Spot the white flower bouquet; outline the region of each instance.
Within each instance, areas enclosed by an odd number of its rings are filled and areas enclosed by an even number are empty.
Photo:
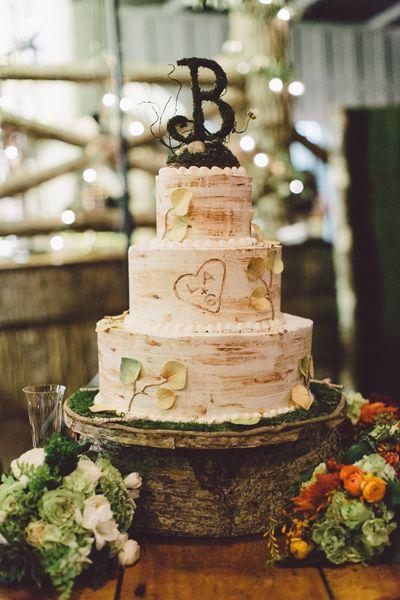
[[[28,451],[12,462],[10,475],[3,475],[0,487],[0,584],[12,584],[32,581],[40,586],[50,582],[60,593],[60,600],[69,598],[76,579],[84,572],[92,576],[92,581],[111,574],[119,564],[123,567],[133,565],[139,558],[139,545],[127,535],[136,509],[135,501],[139,494],[141,479],[137,473],[132,473],[124,479],[118,470],[104,457],[94,462],[84,453],[84,447],[56,433],[45,447]]]

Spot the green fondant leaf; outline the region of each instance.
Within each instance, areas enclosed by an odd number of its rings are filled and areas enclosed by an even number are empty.
[[[134,358],[122,357],[120,367],[120,381],[123,383],[134,384],[138,378],[140,374],[142,366],[140,362]]]

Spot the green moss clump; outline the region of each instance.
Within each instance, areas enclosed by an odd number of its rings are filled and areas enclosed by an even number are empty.
[[[271,417],[261,419],[256,425],[248,426],[238,425],[228,422],[208,424],[188,422],[156,421],[144,419],[138,419],[130,421],[121,421],[127,426],[140,429],[153,429],[178,430],[204,432],[239,431],[257,428],[263,426],[302,421],[322,416],[328,415],[334,411],[340,401],[341,391],[321,383],[313,382],[310,388],[316,399],[308,411],[301,408]],[[68,399],[69,407],[80,416],[95,418],[115,418],[115,413],[107,412],[92,413],[90,409],[97,391],[78,391]]]
[[[216,166],[221,168],[239,166],[241,165],[238,160],[228,148],[223,144],[219,142],[205,143],[206,150],[203,152],[190,153],[186,148],[179,154],[173,154],[168,157],[166,164],[186,167],[195,166],[199,167],[204,166],[209,168]]]

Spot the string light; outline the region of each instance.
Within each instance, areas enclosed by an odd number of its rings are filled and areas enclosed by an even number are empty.
[[[269,85],[270,90],[276,93],[278,93],[282,91],[283,87],[283,83],[281,79],[276,77],[270,80],[268,85]]]
[[[95,169],[91,168],[88,168],[83,171],[83,178],[86,183],[94,183],[97,179],[97,173]]]
[[[242,43],[238,40],[228,40],[223,44],[222,49],[223,51],[229,53],[238,53],[242,51],[243,47]]]
[[[250,67],[248,63],[244,61],[242,61],[238,63],[237,67],[237,71],[241,74],[245,74],[249,73],[250,69]]]
[[[50,245],[52,249],[56,251],[61,250],[63,249],[64,245],[64,239],[59,235],[54,235],[50,240]]]
[[[260,168],[264,168],[268,166],[269,160],[268,156],[264,153],[257,153],[254,157],[253,161],[256,166]]]
[[[295,179],[291,181],[289,185],[290,191],[294,194],[300,194],[304,190],[304,186],[302,182],[300,180],[296,179]]]
[[[63,223],[68,225],[74,223],[76,218],[75,212],[69,209],[62,212],[61,219]]]
[[[302,95],[305,91],[305,87],[303,83],[299,81],[294,81],[289,84],[288,89],[289,93],[294,96],[298,96]]]
[[[128,112],[132,107],[132,103],[130,99],[125,97],[123,98],[121,98],[119,105],[121,110],[124,112]]]
[[[138,121],[132,121],[129,126],[129,131],[131,135],[135,136],[139,136],[143,134],[145,130],[145,128],[142,122]]]
[[[4,153],[7,158],[7,159],[12,160],[18,157],[18,149],[16,146],[12,145],[5,147]]]
[[[254,150],[255,146],[255,142],[254,138],[250,135],[246,135],[241,138],[239,143],[242,150],[246,152],[250,152]]]
[[[290,11],[286,8],[283,7],[278,11],[277,16],[280,20],[284,21],[288,21],[291,19],[291,15]]]
[[[104,93],[102,100],[103,105],[107,107],[111,107],[115,105],[117,100],[116,96],[113,94],[109,92],[105,94]]]

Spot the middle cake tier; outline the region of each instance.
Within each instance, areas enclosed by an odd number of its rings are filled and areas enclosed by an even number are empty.
[[[280,314],[281,278],[280,273],[283,268],[280,244],[271,242],[255,242],[250,238],[246,245],[241,242],[220,242],[209,247],[199,245],[195,247],[175,242],[163,242],[156,240],[149,245],[131,246],[129,253],[130,314],[127,321],[137,329],[170,331],[191,332],[224,332],[265,329],[270,321],[278,319]]]

